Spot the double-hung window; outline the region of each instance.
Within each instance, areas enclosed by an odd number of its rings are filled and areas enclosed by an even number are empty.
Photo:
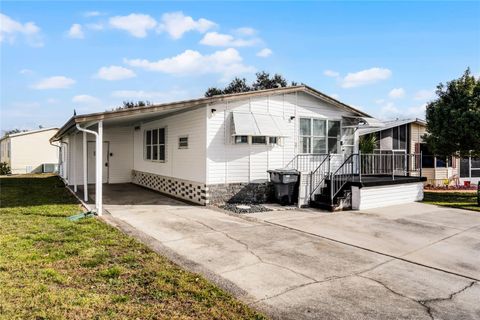
[[[146,130],[145,133],[144,156],[146,160],[154,161],[158,161],[165,162],[165,145],[166,147],[165,140],[166,142],[165,135],[165,128],[161,128],[157,129]]]

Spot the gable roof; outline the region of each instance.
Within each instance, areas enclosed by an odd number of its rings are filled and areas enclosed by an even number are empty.
[[[46,131],[54,130],[58,131],[60,129],[55,127],[51,127],[49,128],[44,128],[33,130],[16,133],[8,134],[3,136],[0,140],[6,139],[7,138],[11,138],[25,135],[34,134]]]
[[[150,106],[117,110],[73,116],[64,124],[51,140],[57,140],[67,132],[71,128],[77,124],[137,115],[162,112],[162,113],[171,112],[197,107],[219,102],[237,100],[261,96],[266,96],[280,94],[303,92],[335,106],[341,109],[347,110],[360,116],[371,117],[366,112],[361,111],[306,85],[293,86],[270,89],[229,94],[218,95],[211,97],[206,97],[195,99],[180,101],[152,105]]]
[[[363,135],[381,131],[389,129],[406,124],[414,123],[419,125],[426,126],[426,121],[418,118],[413,118],[415,119],[398,119],[394,120],[384,121],[383,122],[385,126],[380,128],[373,128],[359,129],[359,135]]]

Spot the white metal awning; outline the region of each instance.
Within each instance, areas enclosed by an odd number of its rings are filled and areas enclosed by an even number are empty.
[[[280,117],[269,114],[241,113],[239,112],[233,112],[232,117],[232,136],[256,136],[279,137],[284,137],[288,136],[281,129],[286,126],[285,121]]]
[[[385,127],[385,123],[375,118],[367,117],[350,117],[346,116],[345,118],[344,116],[344,122],[343,127],[353,127],[361,129],[372,128],[380,128]]]

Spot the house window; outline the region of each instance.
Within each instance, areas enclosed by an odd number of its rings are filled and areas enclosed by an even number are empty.
[[[234,137],[235,139],[235,144],[248,144],[248,136],[236,136]]]
[[[277,138],[279,137],[270,137],[268,138],[269,144],[278,144],[279,139]]]
[[[421,143],[420,145],[420,149],[422,154],[422,168],[434,168],[435,166],[435,158],[433,154],[425,143]]]
[[[145,137],[144,154],[145,160],[156,161],[160,161],[165,162],[165,128],[158,128],[160,129],[145,130]]]
[[[300,153],[313,153],[324,154],[328,152],[337,153],[340,151],[340,140],[341,126],[340,121],[338,121],[310,118],[300,118],[300,134],[299,138],[300,146]]]
[[[252,144],[266,144],[266,137],[264,136],[252,136]]]
[[[179,136],[178,144],[178,148],[181,149],[188,149],[188,136],[181,136],[180,138]]]
[[[480,158],[469,157],[465,157],[460,159],[460,177],[465,178],[475,177],[474,178],[480,177]]]
[[[348,127],[346,128],[342,128],[342,149],[344,153],[348,155],[353,153],[354,149],[354,128]]]
[[[300,118],[300,153],[326,153],[326,129],[327,121],[322,119]]]
[[[331,153],[338,153],[340,149],[339,147],[340,141],[340,121],[328,121],[328,152]]]
[[[393,133],[392,148],[392,149],[397,150],[406,150],[407,140],[407,127],[406,125],[402,125],[397,127],[392,128]]]

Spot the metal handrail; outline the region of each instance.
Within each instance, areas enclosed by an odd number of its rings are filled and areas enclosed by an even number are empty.
[[[323,183],[330,172],[330,166],[331,156],[329,153],[328,155],[312,173],[311,172],[310,179],[310,192],[309,199],[311,199],[314,194],[317,190],[322,184]],[[322,172],[319,171],[324,168],[324,164],[328,159],[328,170],[326,174],[324,169]],[[320,180],[318,183],[314,182],[314,178],[315,180],[320,174]]]
[[[359,159],[360,163],[360,169],[359,173],[361,176],[376,175],[391,175],[393,180],[395,180],[395,176],[409,176],[413,173],[420,176],[422,175],[421,154],[393,153],[387,153],[383,154],[361,154]]]
[[[291,161],[289,161],[285,167],[286,168],[297,169],[295,170],[306,172],[313,172],[317,168],[319,163],[322,163],[328,154],[323,154],[317,153],[319,154],[299,154],[295,155]]]
[[[332,204],[334,198],[340,191],[346,183],[352,180],[355,175],[354,170],[354,158],[356,157],[358,161],[358,154],[351,154],[339,167],[336,171],[332,174],[330,182],[330,197]]]

